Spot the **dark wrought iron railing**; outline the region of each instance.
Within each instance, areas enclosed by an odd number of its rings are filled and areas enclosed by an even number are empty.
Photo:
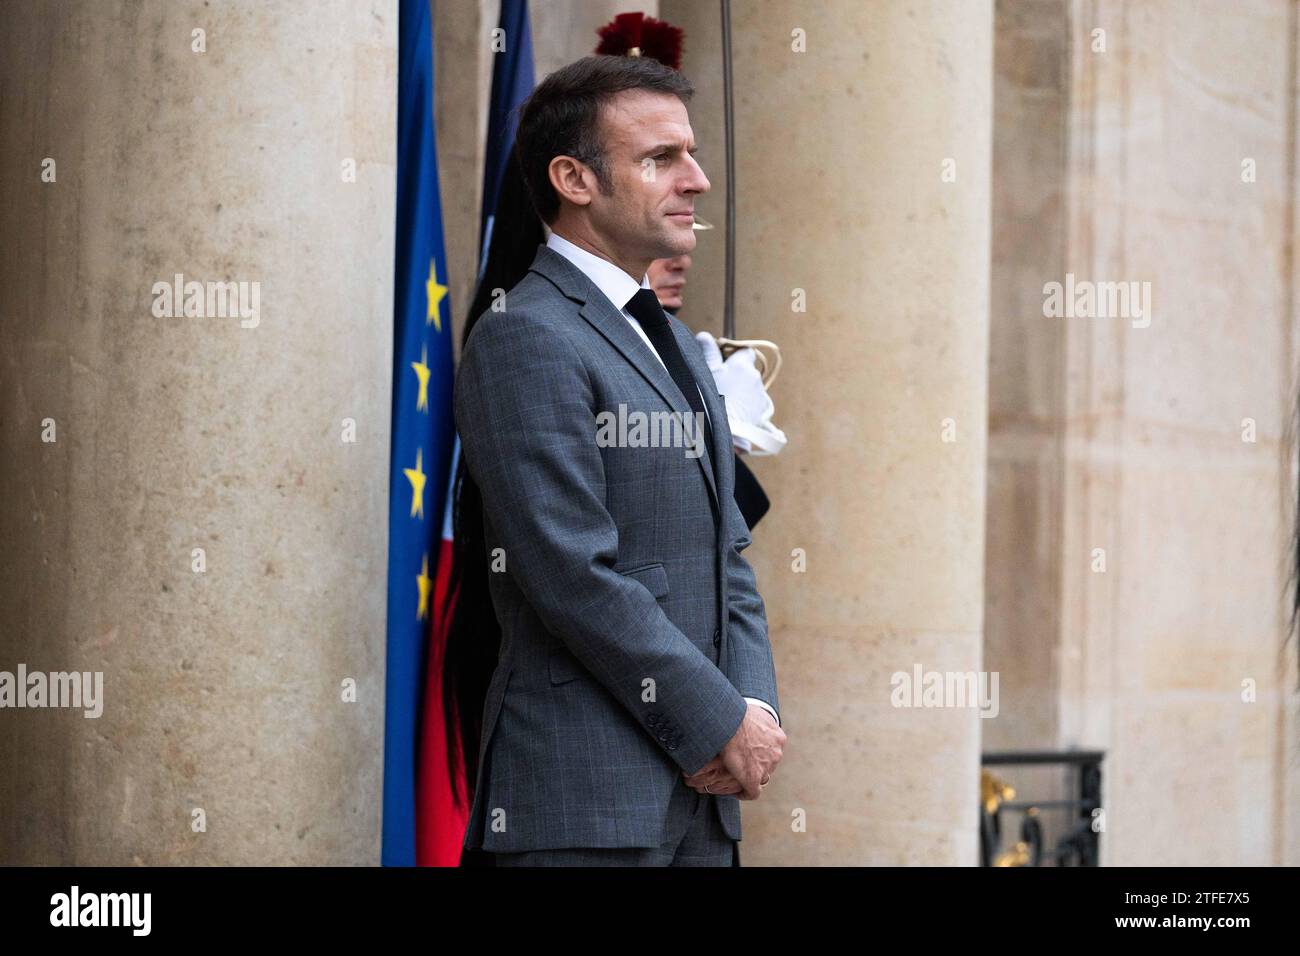
[[[1101,801],[1101,767],[1105,751],[1026,751],[992,752],[981,755],[980,838],[981,866],[1098,866],[1100,833],[1105,830]],[[1073,799],[1021,800],[1009,779],[1012,774],[995,774],[988,768],[996,767],[1060,766],[1072,776]],[[1051,847],[1047,847],[1043,815],[1045,811],[1065,814],[1063,829]],[[1004,825],[1014,818],[1019,820],[1019,836],[1011,846],[1003,846]]]

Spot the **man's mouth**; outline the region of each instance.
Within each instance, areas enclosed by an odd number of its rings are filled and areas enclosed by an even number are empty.
[[[667,214],[671,218],[678,219],[683,221],[694,222],[694,215],[693,211],[686,211]]]

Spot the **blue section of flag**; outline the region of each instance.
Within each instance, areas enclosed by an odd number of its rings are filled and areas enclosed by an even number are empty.
[[[534,90],[535,78],[527,0],[502,0],[499,22],[504,49],[495,54],[487,133],[482,201],[479,269],[485,264],[490,243],[492,222],[509,153],[513,147],[518,123],[517,107]]]
[[[391,447],[382,864],[394,866],[415,866],[415,782],[419,705],[446,494],[446,483],[454,436],[451,397],[453,369],[452,333],[433,120],[433,49],[428,0],[400,0],[393,393]],[[421,375],[427,368],[427,390],[421,402]],[[422,607],[422,578],[428,581]]]

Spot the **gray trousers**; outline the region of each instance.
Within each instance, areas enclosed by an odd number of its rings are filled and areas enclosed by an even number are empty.
[[[679,780],[669,805],[668,824],[669,839],[659,847],[579,848],[546,849],[492,854],[496,866],[697,866],[740,866],[738,842],[729,838],[723,830],[713,795],[699,793]]]

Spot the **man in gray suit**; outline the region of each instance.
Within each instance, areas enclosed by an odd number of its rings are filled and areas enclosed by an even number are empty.
[[[698,164],[686,104],[694,90],[682,75],[650,58],[594,56],[550,74],[522,108],[516,145],[532,202],[551,232],[525,277],[477,321],[465,345],[455,384],[455,418],[468,471],[481,493],[493,604],[502,632],[500,658],[487,691],[476,788],[464,846],[493,854],[497,865],[739,865],[740,799],[757,800],[783,753],[775,674],[764,609],[752,569],[740,554],[751,539],[733,497],[734,468],[725,405],[690,331],[662,311],[645,275],[650,262],[694,248],[693,205],[710,184]]]

